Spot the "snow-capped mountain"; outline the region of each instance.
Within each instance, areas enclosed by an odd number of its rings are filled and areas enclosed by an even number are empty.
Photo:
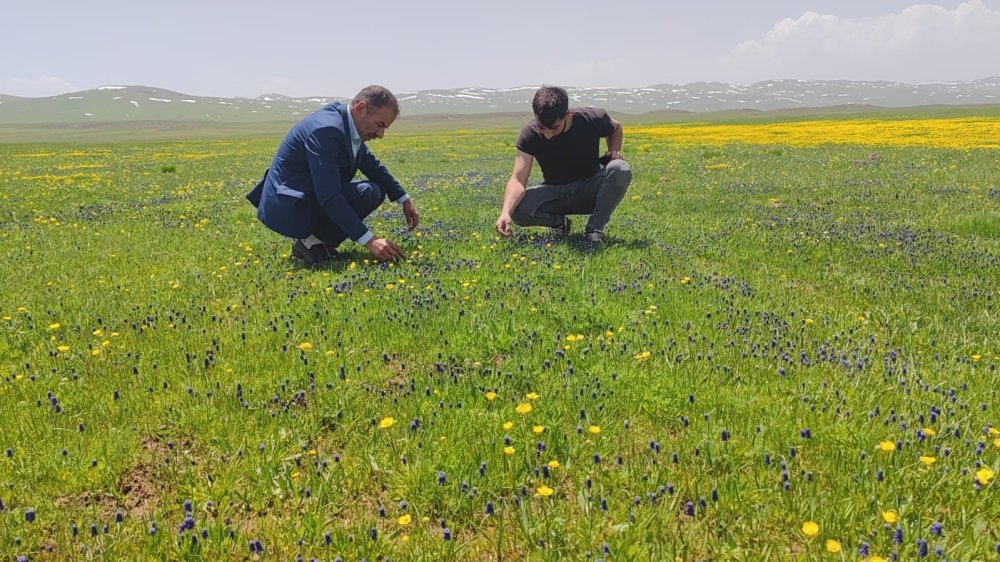
[[[667,110],[701,112],[741,109],[764,110],[859,105],[886,107],[906,107],[926,105],[957,105],[1000,104],[1000,76],[972,81],[910,84],[896,82],[773,80],[746,85],[733,85],[715,82],[699,82],[680,85],[662,84],[641,88],[594,87],[567,89],[573,106],[599,106],[615,112],[633,114]],[[25,98],[0,95],[0,123],[66,123],[120,121],[196,121],[251,122],[293,120],[325,104],[346,98],[323,96],[295,98],[277,94],[269,94],[251,98],[232,98],[192,96],[160,88],[141,86],[104,86],[96,89],[42,98]],[[397,92],[403,116],[531,112],[530,101],[536,85],[510,88],[467,88]]]

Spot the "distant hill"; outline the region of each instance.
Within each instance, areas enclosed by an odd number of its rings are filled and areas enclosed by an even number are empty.
[[[747,85],[701,82],[679,85],[662,84],[643,88],[567,88],[574,106],[595,105],[623,114],[643,114],[651,112],[709,112],[749,110],[760,111],[857,105],[895,108],[929,105],[971,105],[1000,103],[1000,76],[967,82],[908,84],[894,82],[774,80]],[[184,121],[228,123],[256,123],[294,120],[325,104],[346,98],[322,97],[294,98],[278,94],[269,94],[250,99],[194,96],[149,86],[104,86],[96,89],[42,98],[28,98],[0,95],[0,124],[60,124],[122,122]],[[441,115],[471,115],[493,113],[529,113],[531,97],[537,85],[512,88],[465,88],[397,93],[404,116]]]

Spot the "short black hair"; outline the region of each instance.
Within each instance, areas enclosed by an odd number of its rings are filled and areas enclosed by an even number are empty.
[[[535,94],[533,98],[532,105],[533,111],[539,123],[547,128],[551,128],[557,120],[565,116],[568,110],[568,96],[566,91],[562,88],[554,86],[542,86]]]
[[[398,118],[400,111],[398,101],[393,93],[383,86],[375,85],[371,85],[362,89],[352,100],[352,104],[356,104],[361,101],[365,101],[371,108],[378,109],[384,107],[390,107],[394,112],[394,116]]]

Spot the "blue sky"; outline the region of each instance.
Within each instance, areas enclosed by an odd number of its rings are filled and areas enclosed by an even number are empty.
[[[247,0],[99,1],[11,0],[0,23],[0,93],[36,97],[111,85],[144,84],[195,95],[252,96],[273,92],[296,96],[351,96],[365,84],[380,83],[398,92],[435,88],[528,86],[542,84],[634,87],[708,80],[743,84],[777,78],[876,80],[911,82],[966,80],[1000,75],[1000,0],[776,0],[772,1],[576,0],[505,0],[501,2],[471,2],[467,0],[384,0],[367,3],[302,0],[269,1]]]

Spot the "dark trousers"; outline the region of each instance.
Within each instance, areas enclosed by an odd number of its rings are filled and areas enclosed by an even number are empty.
[[[564,185],[548,185],[544,184],[528,188],[512,215],[513,222],[519,226],[561,226],[565,215],[590,215],[586,230],[603,230],[609,221],[614,211],[623,198],[631,182],[632,174],[629,164],[623,160],[614,160],[590,178]]]
[[[343,186],[343,194],[347,202],[362,220],[368,216],[384,202],[386,196],[384,190],[374,182],[366,181],[355,181]],[[340,245],[347,238],[347,234],[334,224],[318,204],[313,206],[312,227],[312,234],[324,242],[328,247],[332,249]]]

